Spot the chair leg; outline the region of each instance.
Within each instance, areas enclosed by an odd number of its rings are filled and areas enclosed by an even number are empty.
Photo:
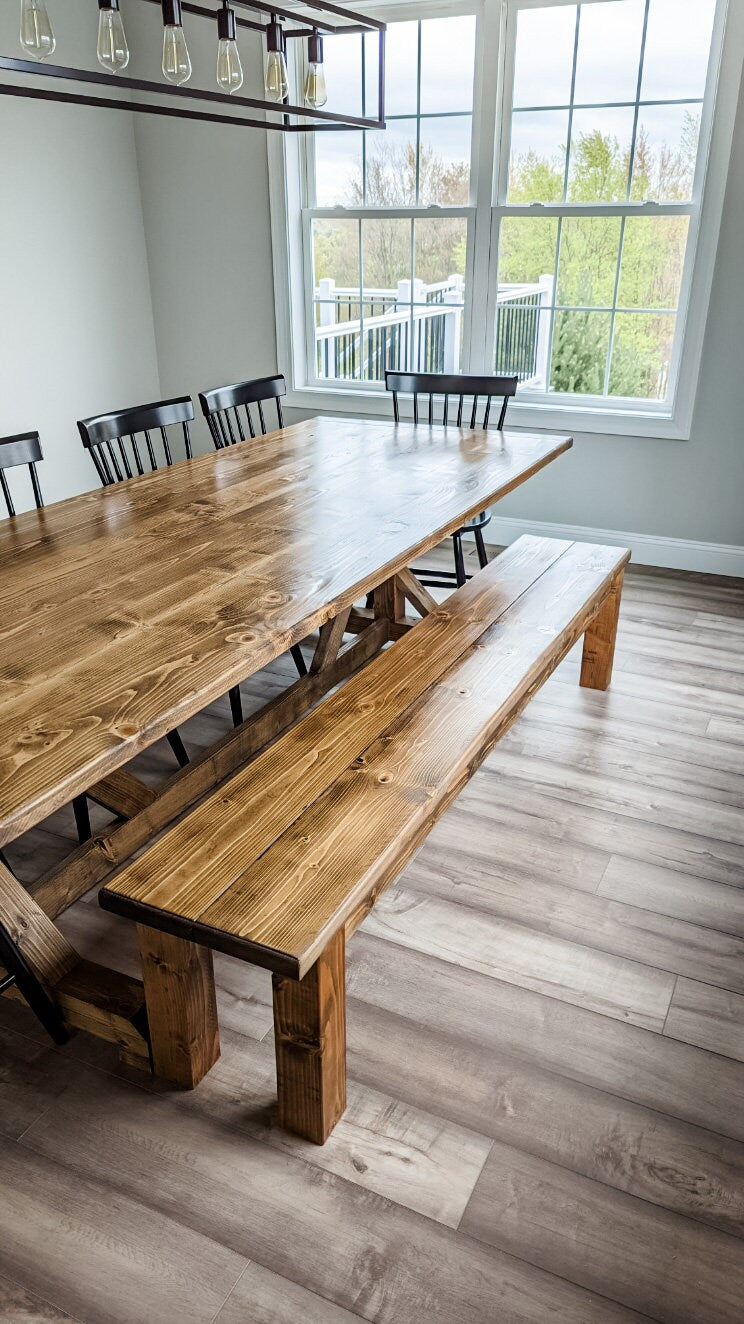
[[[456,579],[458,587],[463,587],[467,581],[461,535],[457,533],[453,535],[453,541]]]
[[[177,730],[173,730],[167,734],[167,740],[181,768],[186,767],[190,761],[182,740]]]
[[[89,812],[88,801],[84,794],[74,798],[72,803],[78,837],[81,844],[90,839],[92,835]]]
[[[23,952],[17,945],[4,925],[0,923],[0,959],[7,972],[0,984],[0,995],[14,985],[22,995],[29,1007],[54,1042],[60,1046],[69,1042],[70,1036],[58,1007],[28,962]]]
[[[307,666],[299,645],[293,645],[290,650],[291,654],[300,677],[307,676]]]
[[[481,528],[475,528],[474,533],[480,568],[483,569],[488,565],[488,557],[484,540],[483,533]]]
[[[229,690],[229,696],[232,718],[234,727],[240,726],[244,720],[241,695],[239,686],[235,686]]]

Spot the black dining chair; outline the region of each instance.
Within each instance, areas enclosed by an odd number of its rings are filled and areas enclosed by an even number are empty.
[[[199,394],[201,409],[209,427],[214,445],[217,450],[269,433],[263,406],[273,401],[275,405],[279,428],[283,428],[284,422],[281,400],[286,394],[286,382],[284,376],[279,375],[246,381],[208,390]],[[300,646],[292,645],[290,652],[300,677],[307,675],[307,668]],[[258,416],[258,432],[251,409],[252,405]]]
[[[8,517],[16,517],[15,508],[5,470],[25,466],[29,469],[30,482],[36,508],[42,510],[44,503],[36,465],[44,459],[38,432],[28,432],[0,438],[0,487]],[[92,834],[87,797],[83,794],[74,798],[72,802],[75,821],[78,837],[81,843],[89,839]]]
[[[486,376],[410,373],[386,371],[386,389],[392,393],[395,423],[400,423],[399,395],[413,396],[413,424],[424,422],[430,426],[436,424],[487,429],[491,421],[493,401],[500,401],[496,425],[499,430],[503,428],[509,400],[515,395],[518,383],[517,376]],[[453,534],[454,570],[413,570],[423,585],[438,588],[464,585],[469,577],[466,573],[462,539],[465,534],[473,533],[480,567],[484,568],[488,561],[483,531],[492,518],[491,511],[487,510],[478,514]],[[419,394],[429,397],[424,418],[420,417]],[[435,397],[442,399],[441,411],[435,407]],[[470,407],[466,409],[466,400],[472,401]],[[455,399],[450,409],[450,396]],[[479,404],[482,411],[479,423]]]
[[[209,390],[198,394],[201,408],[210,430],[215,447],[220,449],[268,432],[263,405],[274,401],[279,429],[284,426],[281,398],[286,395],[286,382],[284,376],[278,375],[234,384]],[[251,409],[252,405],[258,416],[258,432]]]
[[[102,414],[78,421],[78,429],[84,446],[90,454],[104,487],[166,467],[171,467],[174,462],[173,438],[168,435],[167,428],[180,426],[182,446],[187,460],[192,458],[192,451],[189,424],[195,417],[193,401],[187,396]],[[167,733],[167,739],[180,767],[185,767],[190,760],[179,732],[175,730]],[[233,691],[230,695],[231,707],[234,711]]]
[[[0,485],[8,517],[12,517],[16,513],[9,485],[5,473],[6,469],[24,466],[28,467],[32,491],[37,509],[41,509],[44,504],[36,466],[43,457],[38,431],[17,434],[0,439]]]
[[[186,396],[95,416],[78,422],[77,426],[84,446],[89,452],[104,487],[174,464],[173,438],[168,435],[167,428],[180,426],[179,448],[183,447],[187,459],[193,458],[189,426],[195,417],[192,399]]]

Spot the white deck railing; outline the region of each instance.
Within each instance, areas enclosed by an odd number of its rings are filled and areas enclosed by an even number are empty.
[[[385,369],[455,373],[460,360],[464,290],[463,278],[455,274],[446,280],[426,285],[420,281],[401,281],[396,288],[363,287],[361,300],[359,288],[337,286],[332,279],[323,279],[316,289],[316,370],[320,378],[383,381]],[[499,287],[496,338],[496,372],[513,373],[532,384],[544,384],[547,377],[553,278],[545,275],[535,284],[505,284]]]

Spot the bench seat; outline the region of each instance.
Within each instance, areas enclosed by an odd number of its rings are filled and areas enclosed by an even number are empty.
[[[300,1040],[295,1007],[289,1028],[276,1006],[277,992],[286,1004],[308,986],[316,1015],[343,997],[343,942],[405,865],[441,814],[576,641],[585,635],[581,684],[602,689],[609,683],[626,550],[531,537],[520,539],[193,811],[100,891],[100,905],[146,926],[150,956],[155,947],[153,931],[202,949],[215,949],[274,971],[276,1024],[287,1045]],[[293,1120],[281,1106],[282,1072],[279,1041],[280,1112],[289,1126]],[[311,1126],[312,1138],[326,1138]]]

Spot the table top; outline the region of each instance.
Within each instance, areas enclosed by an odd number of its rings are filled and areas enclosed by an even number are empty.
[[[313,418],[252,441],[3,521],[0,538],[0,845],[20,834],[296,643],[571,447],[568,437],[333,418]]]

